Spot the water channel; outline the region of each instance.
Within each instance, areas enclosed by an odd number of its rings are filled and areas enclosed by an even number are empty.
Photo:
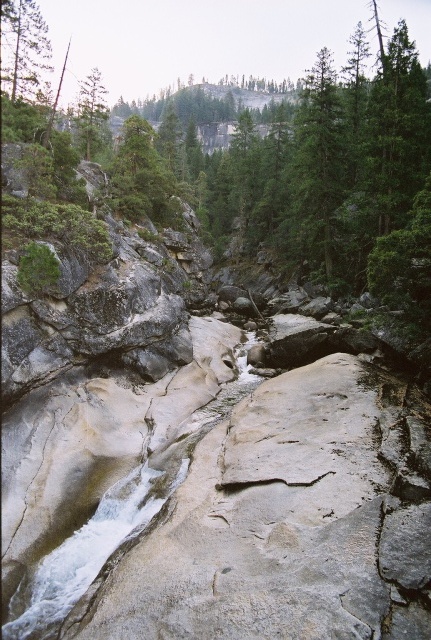
[[[14,619],[2,627],[3,640],[50,640],[57,637],[61,623],[91,584],[109,557],[125,540],[141,534],[187,476],[191,458],[180,456],[192,447],[214,426],[228,417],[233,407],[244,397],[252,392],[264,379],[251,373],[247,361],[247,349],[257,341],[253,332],[246,333],[247,341],[234,351],[238,372],[236,380],[225,384],[216,398],[204,407],[194,412],[185,425],[191,435],[188,449],[185,445],[188,437],[182,437],[183,445],[171,461],[167,451],[165,458],[171,462],[176,458],[169,471],[151,468],[151,459],[140,465],[109,489],[103,497],[94,515],[85,525],[39,562],[28,579],[20,585],[10,604],[10,616]]]

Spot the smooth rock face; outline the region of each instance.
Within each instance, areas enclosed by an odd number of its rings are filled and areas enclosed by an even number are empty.
[[[233,349],[242,339],[242,330],[212,318],[191,318],[187,337],[192,336],[194,345],[189,364],[168,373],[155,384],[140,384],[119,378],[88,378],[82,368],[44,387],[31,392],[5,415],[2,431],[2,529],[3,569],[12,577],[4,582],[5,594],[16,587],[26,568],[82,525],[94,511],[106,489],[137,466],[147,453],[165,447],[180,435],[182,422],[194,411],[216,396],[222,383],[235,378]]]
[[[273,481],[281,481],[292,486],[311,486],[323,480],[327,491],[335,495],[341,493],[350,476],[355,475],[358,490],[363,499],[374,495],[374,485],[388,486],[389,479],[377,457],[377,453],[370,444],[375,433],[375,409],[371,416],[370,402],[374,395],[366,390],[357,389],[355,371],[359,367],[344,354],[337,354],[330,359],[323,359],[304,369],[298,369],[289,373],[286,385],[286,375],[277,377],[272,382],[268,391],[265,384],[258,388],[249,402],[244,402],[237,407],[232,418],[226,445],[221,486]],[[344,507],[342,499],[330,507],[335,514]],[[345,372],[346,380],[340,385],[340,371]],[[344,509],[351,510],[355,505],[349,503]],[[271,402],[270,416],[267,408]]]
[[[395,498],[385,498],[392,483],[391,473],[379,457],[378,421],[382,418],[389,432],[389,412],[396,422],[397,408],[382,407],[379,383],[368,378],[367,371],[356,356],[335,354],[266,382],[235,408],[229,421],[214,428],[196,446],[189,475],[172,499],[169,520],[164,519],[114,566],[103,585],[100,578],[67,619],[60,637],[79,640],[162,638],[167,640],[213,638],[271,640],[280,637],[290,640],[378,639],[419,638],[429,622],[429,613],[413,603],[402,616],[391,585],[379,574],[378,557],[380,533],[384,522],[380,549],[386,562],[387,535],[394,537],[397,517],[410,522],[400,539],[390,542],[400,548],[409,534],[418,533],[417,518]],[[420,586],[417,576],[418,563],[414,563],[414,585]],[[401,585],[403,581],[393,572],[389,578]],[[429,507],[416,507],[425,515]]]

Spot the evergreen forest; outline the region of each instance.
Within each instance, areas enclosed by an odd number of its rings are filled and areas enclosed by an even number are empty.
[[[175,195],[193,206],[202,224],[202,234],[220,263],[235,259],[253,266],[260,250],[289,278],[322,284],[332,297],[352,297],[369,290],[391,309],[401,310],[413,330],[429,332],[431,311],[431,65],[421,67],[413,36],[402,19],[377,53],[371,50],[361,22],[351,36],[344,68],[335,70],[331,51],[325,47],[320,50],[308,75],[296,83],[225,78],[220,84],[229,89],[224,98],[215,98],[204,91],[204,84],[183,86],[179,82],[178,91],[129,104],[121,98],[111,110],[106,102],[102,73],[94,67],[81,82],[79,102],[65,113],[57,108],[53,90],[41,82],[41,67],[48,67],[50,50],[42,17],[33,0],[2,2],[2,29],[12,40],[20,28],[20,45],[11,61],[2,62],[2,142],[26,145],[16,167],[27,172],[29,188],[25,198],[3,193],[3,249],[21,247],[41,238],[65,237],[90,252],[93,262],[109,260],[109,240],[103,217],[106,206],[129,225],[137,225],[149,217],[158,228],[181,225],[175,213]],[[109,190],[98,194],[97,218],[92,214],[83,184],[75,179],[75,168],[82,159],[101,164],[109,179]],[[200,123],[235,121],[235,129],[229,149],[204,156],[198,136]],[[261,111],[243,108],[237,92],[242,89],[263,91],[273,98]],[[120,135],[114,138],[108,122],[115,115],[125,119]],[[364,75],[370,57],[377,58],[374,77]],[[255,129],[258,123],[268,124],[268,134],[262,138]]]

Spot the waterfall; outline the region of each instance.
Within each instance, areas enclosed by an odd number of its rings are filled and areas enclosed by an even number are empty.
[[[155,480],[165,473],[149,468],[147,463],[136,468],[127,476],[119,481],[105,493],[94,516],[82,527],[40,562],[26,589],[31,591],[30,606],[21,616],[3,627],[3,639],[8,640],[24,640],[32,637],[43,638],[42,633],[56,623],[61,622],[79,598],[88,588],[105,562],[122,541],[138,526],[148,524],[159,511],[170,495],[185,478],[189,463],[189,459],[184,459],[175,479],[162,499],[149,496]],[[11,605],[12,610],[22,595],[20,588],[12,600]]]

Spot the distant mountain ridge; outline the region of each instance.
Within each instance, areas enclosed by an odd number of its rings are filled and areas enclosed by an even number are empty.
[[[172,104],[184,130],[191,118],[196,124],[196,132],[204,153],[212,153],[216,150],[228,148],[240,113],[246,109],[253,111],[256,124],[256,131],[262,138],[267,135],[271,120],[270,113],[283,102],[289,104],[293,109],[299,100],[299,92],[293,88],[280,92],[258,89],[249,89],[230,84],[213,84],[205,82],[182,87],[172,95],[169,91],[157,100],[153,98],[142,105],[131,104],[120,101],[112,109],[110,122],[114,137],[119,135],[125,119],[136,112],[147,120],[157,132],[169,105]]]
[[[285,102],[296,103],[298,100],[298,95],[295,90],[291,90],[285,93],[271,93],[267,91],[251,90],[234,86],[219,85],[207,83],[190,86],[190,89],[199,87],[208,95],[213,98],[222,100],[226,98],[230,92],[233,96],[236,108],[240,107],[252,109],[261,109],[272,102],[279,104],[284,101]]]

